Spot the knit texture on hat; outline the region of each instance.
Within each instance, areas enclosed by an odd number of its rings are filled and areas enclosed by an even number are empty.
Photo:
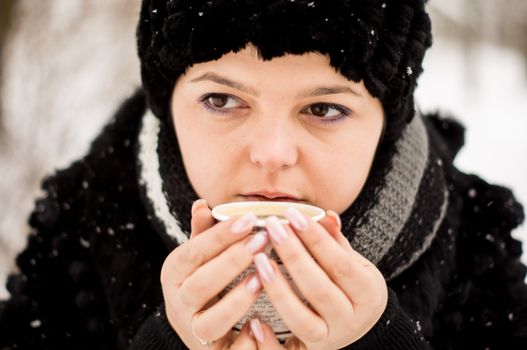
[[[365,186],[357,199],[341,216],[343,224],[343,232],[350,241],[355,250],[377,265],[388,279],[395,277],[413,263],[430,245],[446,213],[448,198],[442,167],[442,161],[429,145],[429,140],[423,119],[418,115],[404,130],[400,138],[394,144],[384,144],[377,154]],[[190,209],[194,200],[198,198],[191,185],[185,171],[173,128],[158,120],[149,110],[144,118],[140,139],[139,160],[141,171],[141,180],[156,217],[160,223],[161,231],[173,238],[174,244],[186,242],[190,232]]]
[[[376,0],[362,1],[340,0],[173,0],[144,0],[137,30],[138,47],[143,85],[149,105],[155,115],[166,120],[170,119],[169,101],[175,82],[193,64],[214,60],[231,51],[237,52],[250,44],[254,45],[262,59],[267,60],[287,54],[300,54],[315,51],[328,56],[332,67],[349,79],[355,81],[363,80],[370,93],[381,100],[386,114],[385,140],[396,139],[406,124],[414,115],[413,95],[418,77],[422,71],[422,61],[426,50],[431,44],[431,27],[424,0]]]

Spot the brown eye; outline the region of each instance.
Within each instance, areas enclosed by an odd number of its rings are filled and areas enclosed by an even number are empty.
[[[227,105],[229,98],[229,96],[225,95],[213,95],[208,98],[208,102],[213,106],[219,108],[225,107]]]
[[[351,110],[341,105],[330,103],[314,103],[314,104],[307,106],[301,113],[308,115],[318,121],[325,122],[329,122],[336,121],[351,115]]]
[[[238,114],[249,108],[249,107],[244,101],[237,97],[229,94],[217,93],[211,93],[205,95],[201,97],[199,101],[205,109],[211,112],[216,113],[222,114],[227,113],[231,113]]]
[[[243,108],[244,104],[242,101],[235,97],[227,94],[210,94],[203,97],[202,100],[210,108],[221,110]]]
[[[330,108],[330,106],[326,104],[315,104],[310,107],[311,111],[312,114],[316,116],[322,117],[326,116]]]

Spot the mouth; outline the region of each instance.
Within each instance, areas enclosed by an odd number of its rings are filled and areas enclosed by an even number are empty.
[[[274,192],[259,191],[257,192],[253,192],[239,195],[246,201],[264,201],[287,202],[292,202],[299,203],[306,202],[301,199],[295,196],[286,193]]]

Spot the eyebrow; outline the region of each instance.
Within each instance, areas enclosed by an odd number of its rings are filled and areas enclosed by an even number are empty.
[[[241,83],[234,81],[211,72],[207,72],[200,76],[191,80],[191,82],[198,82],[207,80],[236,89],[241,91],[255,96],[259,95],[256,90],[245,85]],[[301,98],[321,96],[335,94],[346,93],[350,93],[356,96],[362,97],[364,96],[360,93],[347,86],[329,86],[327,87],[318,87],[299,94],[298,93],[297,98]]]
[[[300,94],[297,96],[298,98],[313,97],[327,95],[345,93],[350,93],[354,95],[360,97],[364,96],[360,93],[347,86],[330,86],[328,87],[318,87]]]
[[[215,82],[219,84],[227,86],[241,91],[255,96],[259,95],[257,91],[238,82],[236,82],[211,72],[208,72],[196,78],[191,80],[191,82],[197,82],[207,80]]]

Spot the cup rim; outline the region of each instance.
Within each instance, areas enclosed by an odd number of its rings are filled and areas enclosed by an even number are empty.
[[[318,207],[312,205],[301,203],[292,202],[272,201],[242,201],[240,202],[233,202],[225,203],[215,206],[212,210],[212,216],[219,221],[228,221],[231,217],[220,212],[222,208],[229,207],[242,207],[255,206],[270,205],[282,207],[297,207],[309,209],[318,213],[311,218],[316,222],[320,220],[326,215],[324,210]],[[258,219],[255,225],[257,227],[265,227],[265,219]],[[286,219],[280,219],[281,224],[289,224],[289,221]]]

